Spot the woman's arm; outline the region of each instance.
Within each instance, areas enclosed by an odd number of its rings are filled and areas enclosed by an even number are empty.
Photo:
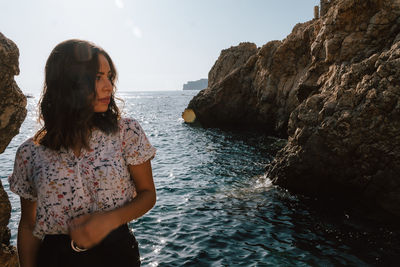
[[[36,258],[39,247],[41,240],[37,238],[33,235],[33,230],[35,225],[36,217],[36,201],[31,201],[20,197],[21,207],[21,218],[19,223],[18,232],[17,243],[20,267],[32,267],[36,266]]]
[[[156,201],[156,192],[153,180],[152,171],[150,160],[140,165],[129,165],[129,170],[135,184],[137,195],[131,202],[119,208],[106,212],[100,212],[81,216],[71,221],[70,228],[70,236],[79,247],[85,248],[89,248],[100,242],[107,234],[121,225],[140,217],[150,210],[154,205]]]
[[[146,213],[155,205],[156,201],[156,192],[154,183],[153,178],[151,164],[149,160],[144,163],[139,165],[129,165],[129,170],[135,184],[137,195],[134,200],[127,205],[124,206],[111,212],[111,217],[113,217],[115,227],[117,227],[140,217]]]

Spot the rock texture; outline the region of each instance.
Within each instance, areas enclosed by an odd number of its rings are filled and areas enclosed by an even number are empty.
[[[197,119],[203,126],[208,127],[233,128],[244,128],[247,124],[257,125],[257,117],[252,113],[256,112],[256,108],[252,109],[253,105],[257,100],[257,95],[252,93],[255,92],[252,83],[254,76],[253,70],[257,57],[258,50],[255,44],[249,43],[242,43],[239,45],[222,51],[218,59],[210,71],[208,77],[208,87],[200,92],[189,104],[188,109],[192,109],[196,112]],[[247,106],[242,111],[240,112],[242,106]]]
[[[14,80],[14,76],[19,74],[18,60],[19,56],[19,52],[17,46],[10,40],[0,33],[0,120],[0,153],[4,152],[5,149],[13,137],[19,132],[19,128],[23,121],[26,115],[26,99]],[[10,231],[7,226],[9,221],[11,210],[11,206],[7,195],[0,181],[0,266],[10,267],[15,266],[19,266],[15,247],[10,246],[9,242],[10,238]]]
[[[331,0],[325,14],[318,19],[296,25],[290,35],[282,41],[272,41],[257,49],[246,43],[247,50],[240,59],[246,63],[232,65],[225,59],[220,57],[216,64],[225,66],[225,72],[209,74],[209,88],[202,91],[190,103],[188,107],[194,110],[199,121],[205,126],[228,128],[242,127],[261,128],[271,135],[288,136],[288,145],[279,152],[268,170],[268,176],[276,183],[294,191],[312,195],[323,195],[342,196],[346,194],[360,200],[367,200],[400,217],[400,0]],[[236,52],[242,45],[222,52],[232,58],[239,58]]]
[[[0,33],[0,67],[1,65],[0,74],[0,153],[4,152],[5,149],[13,137],[19,133],[19,128],[23,121],[26,115],[26,98],[19,88],[14,79],[14,76],[19,74],[19,63],[18,65],[19,52],[17,46],[10,40]]]

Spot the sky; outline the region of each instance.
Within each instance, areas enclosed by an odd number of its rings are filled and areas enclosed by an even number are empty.
[[[313,7],[319,4],[319,0],[34,0],[0,0],[0,32],[17,44],[20,54],[20,75],[14,77],[22,91],[27,94],[40,94],[43,84],[45,63],[52,49],[59,43],[67,39],[76,38],[92,41],[107,51],[115,63],[119,76],[117,86],[119,91],[139,91],[182,90],[184,82],[207,78],[209,72],[222,50],[237,45],[241,42],[253,42],[259,47],[272,40],[283,40],[296,24],[313,19]]]

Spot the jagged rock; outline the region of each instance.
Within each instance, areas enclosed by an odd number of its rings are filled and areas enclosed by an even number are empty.
[[[302,82],[305,88],[307,84],[311,84],[317,74],[309,77],[309,81],[302,81],[306,76],[307,68],[311,63],[312,57],[310,53],[312,41],[315,36],[315,24],[310,23],[297,24],[290,35],[284,41],[271,41],[259,49],[253,44],[246,43],[223,51],[210,72],[208,88],[202,91],[192,99],[187,107],[195,111],[198,121],[205,127],[214,127],[240,129],[261,129],[270,134],[286,137],[288,119],[290,114],[299,103],[296,95],[298,84]],[[238,51],[247,51],[238,62],[246,62],[241,64],[235,63],[235,59],[239,58]],[[224,71],[215,72],[223,67],[217,66],[225,66]],[[311,85],[306,88],[313,88]]]
[[[14,75],[18,75],[19,73],[18,61],[19,53],[17,46],[10,40],[0,33],[0,120],[0,153],[4,152],[5,149],[13,137],[19,132],[19,128],[23,121],[26,115],[26,98],[18,87],[14,79]],[[5,266],[10,267],[19,266],[15,247],[9,245],[10,236],[10,231],[7,226],[10,218],[11,206],[7,195],[0,181],[0,240],[1,244],[0,253],[0,266]]]
[[[400,217],[400,47],[400,8],[392,1],[337,1],[321,22],[322,27],[313,45],[313,64],[323,61],[326,70],[315,84],[318,90],[304,101],[291,113],[288,127],[289,141],[286,147],[279,152],[268,173],[275,183],[295,191],[315,195],[350,195],[359,199],[365,199]]]
[[[210,71],[208,75],[208,79],[209,83],[208,85],[210,88],[220,82],[237,68],[245,64],[249,58],[257,52],[257,46],[252,43],[244,42],[235,47],[232,47],[229,49],[222,50],[220,55],[218,59]]]
[[[18,64],[19,52],[17,46],[10,40],[0,33],[0,63],[1,67],[0,72],[0,153],[4,152],[6,147],[14,136],[19,133],[19,128],[23,121],[26,115],[26,98],[19,88],[14,79],[14,75],[19,75],[19,69]]]
[[[247,87],[252,85],[247,83],[245,77],[251,76],[247,81],[251,82],[253,76],[252,72],[255,62],[255,56],[258,50],[255,44],[251,43],[242,43],[237,46],[222,51],[218,59],[210,71],[208,77],[208,87],[200,92],[189,104],[188,108],[195,111],[197,120],[201,122],[203,126],[210,127],[227,127],[232,128],[243,127],[253,117],[250,110],[244,110],[247,112],[241,113],[241,106],[246,104],[254,99],[248,92]]]
[[[282,41],[272,41],[262,47],[244,63],[200,93],[188,105],[196,114],[198,120],[205,126],[227,128],[239,125],[251,128],[264,128],[267,133],[281,136],[288,135],[288,145],[278,153],[267,174],[276,183],[297,192],[313,195],[327,195],[336,196],[351,195],[355,198],[367,200],[400,217],[400,107],[400,0],[331,0],[325,14],[318,19],[296,25],[290,35]]]
[[[0,266],[5,267],[18,267],[19,265],[16,249],[15,247],[3,244],[1,244],[0,251]]]

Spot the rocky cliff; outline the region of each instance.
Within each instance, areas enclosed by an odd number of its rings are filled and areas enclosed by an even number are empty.
[[[400,117],[400,0],[331,0],[325,14],[318,19],[296,25],[289,36],[281,41],[272,41],[257,49],[253,44],[242,44],[223,51],[209,75],[209,87],[199,93],[189,104],[188,108],[193,109],[199,122],[206,127],[263,129],[268,134],[288,137],[288,144],[277,155],[268,170],[268,175],[275,183],[295,191],[311,195],[325,195],[340,196],[347,194],[359,199],[365,199],[400,217]]]
[[[14,76],[19,74],[18,60],[19,56],[19,52],[17,46],[10,40],[0,33],[0,119],[0,153],[4,152],[5,149],[13,137],[19,132],[19,128],[23,121],[26,115],[26,99],[14,80]],[[10,218],[11,206],[7,194],[4,190],[0,180],[0,242],[1,246],[0,251],[0,266],[9,267],[19,266],[15,247],[10,246],[9,242],[10,238],[10,231],[7,226]]]

